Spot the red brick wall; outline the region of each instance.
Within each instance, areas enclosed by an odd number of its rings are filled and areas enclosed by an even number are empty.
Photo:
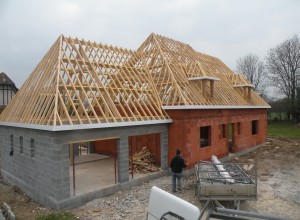
[[[200,160],[211,160],[211,155],[215,155],[219,158],[226,156],[229,152],[228,146],[229,140],[229,124],[233,122],[233,131],[232,135],[233,143],[232,152],[237,152],[257,145],[265,142],[267,137],[267,111],[264,109],[231,109],[226,110],[167,110],[167,112],[173,121],[169,126],[169,164],[175,153],[176,149],[181,149],[183,156],[189,164],[189,167],[191,167]],[[211,146],[200,148],[200,126],[211,126]],[[258,134],[252,136],[252,120],[258,120]],[[222,124],[226,124],[226,134],[225,138],[222,137]],[[241,135],[238,134],[237,123],[241,122]]]
[[[149,150],[153,156],[156,162],[156,165],[160,165],[160,134],[146,134],[148,135],[144,135],[132,136],[128,137],[129,153],[133,154],[140,151],[145,145]],[[107,139],[103,140],[99,140],[94,142],[95,149],[95,153],[113,156],[117,154],[117,139]]]
[[[95,153],[106,155],[113,156],[117,154],[117,139],[105,139],[107,140],[103,140],[95,141],[94,143],[95,149]]]

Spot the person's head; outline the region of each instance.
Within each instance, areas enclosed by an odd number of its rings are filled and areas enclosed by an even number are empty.
[[[181,152],[178,148],[176,151],[176,155],[180,155],[181,153]]]

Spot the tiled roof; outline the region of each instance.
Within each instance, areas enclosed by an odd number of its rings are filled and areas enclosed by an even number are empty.
[[[3,72],[1,72],[0,75],[0,84],[13,85],[14,85],[14,82]]]

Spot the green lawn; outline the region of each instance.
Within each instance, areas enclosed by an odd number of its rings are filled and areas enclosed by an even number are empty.
[[[275,120],[276,117],[278,121],[280,118],[283,119],[284,119],[284,113],[270,112],[268,115],[268,120]]]
[[[300,126],[295,124],[288,124],[274,123],[268,125],[268,136],[271,137],[285,137],[300,138]]]

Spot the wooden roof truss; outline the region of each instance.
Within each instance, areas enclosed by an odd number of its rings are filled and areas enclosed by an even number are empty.
[[[13,121],[19,123],[24,123],[46,125],[65,125],[120,122],[142,121],[153,120],[161,120],[168,119],[167,115],[161,108],[161,104],[146,67],[143,57],[137,52],[77,39],[67,38],[61,35],[24,84],[13,103],[1,116],[2,120]],[[18,104],[17,100],[23,100]]]
[[[54,126],[73,125],[86,125],[131,122],[144,122],[165,121],[170,119],[162,106],[221,106],[261,106],[268,107],[268,104],[253,91],[252,86],[242,75],[233,73],[228,67],[217,58],[200,53],[188,45],[156,34],[151,34],[137,51],[133,51],[68,37],[60,36],[31,74],[17,94],[0,116],[1,122],[8,122]]]
[[[164,106],[196,105],[201,106],[213,105],[218,106],[252,106],[250,105],[268,106],[268,104],[263,100],[251,89],[246,90],[248,95],[235,89],[235,85],[237,82],[233,79],[246,80],[244,77],[236,74],[217,58],[197,52],[193,48],[188,45],[160,35],[151,34],[140,47],[138,51],[144,54],[151,75],[163,105]],[[250,83],[248,88],[252,88]]]

